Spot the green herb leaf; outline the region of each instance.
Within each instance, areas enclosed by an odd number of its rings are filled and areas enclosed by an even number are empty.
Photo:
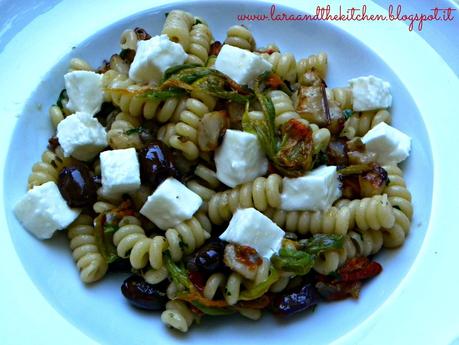
[[[169,252],[165,250],[164,254],[165,266],[168,272],[170,277],[177,286],[182,285],[189,291],[192,285],[192,284],[188,277],[188,273],[182,263],[179,265],[173,262]]]
[[[336,249],[342,249],[344,242],[344,236],[340,235],[332,234],[315,234],[309,239],[300,241],[302,249],[312,255],[317,255],[325,251]]]
[[[110,231],[106,232],[105,229],[105,223],[102,227],[102,222],[105,215],[101,214],[95,219],[94,234],[96,245],[98,249],[105,261],[109,264],[115,261],[119,258],[117,254],[117,250],[113,243],[113,232]]]
[[[289,249],[280,249],[278,255],[273,256],[271,259],[272,264],[279,270],[284,271],[292,272],[298,275],[305,275],[310,271],[314,264],[314,256],[309,253],[305,251]]]
[[[114,224],[110,224],[106,223],[105,225],[104,223],[104,233],[105,235],[110,234],[112,234],[118,230],[119,228],[118,226]]]
[[[161,83],[169,79],[169,78],[183,70],[192,68],[199,67],[199,65],[197,64],[183,64],[181,65],[173,66],[165,70]]]
[[[194,25],[200,24],[204,24],[203,23],[200,19],[196,18],[195,20],[195,24]]]
[[[138,96],[140,97],[151,100],[166,100],[170,98],[176,97],[180,97],[186,94],[186,91],[180,88],[169,88],[171,89],[163,90],[149,90]]]
[[[264,281],[247,290],[241,292],[238,300],[244,300],[244,301],[257,299],[264,295],[274,283],[278,281],[280,276],[278,272],[274,266],[271,266],[270,271],[268,278]]]
[[[354,113],[352,109],[344,109],[342,112],[344,117],[345,117],[346,120],[350,118]]]

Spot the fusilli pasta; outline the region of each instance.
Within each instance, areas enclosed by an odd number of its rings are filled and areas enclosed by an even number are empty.
[[[80,215],[68,228],[68,237],[70,241],[70,247],[73,253],[73,257],[80,271],[80,277],[83,282],[87,283],[91,283],[101,279],[107,271],[108,265],[106,261],[100,252],[97,243],[94,233],[93,220],[89,215]]]

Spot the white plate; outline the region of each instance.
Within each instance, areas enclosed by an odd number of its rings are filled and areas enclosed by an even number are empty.
[[[279,322],[268,316],[256,324],[239,318],[206,319],[186,336],[180,337],[168,331],[160,324],[159,315],[138,312],[127,305],[119,292],[119,277],[111,277],[89,288],[81,284],[65,241],[61,238],[45,243],[38,242],[22,229],[11,214],[11,208],[25,190],[26,180],[31,166],[39,157],[51,132],[46,110],[63,86],[63,78],[69,57],[82,56],[95,65],[118,50],[119,35],[124,28],[140,26],[152,34],[160,32],[164,13],[178,5],[168,6],[131,15],[150,6],[145,0],[131,4],[115,0],[110,6],[98,3],[62,1],[29,24],[11,40],[0,56],[2,107],[4,129],[2,158],[4,162],[4,211],[8,224],[2,223],[1,243],[3,283],[0,289],[3,309],[0,331],[8,343],[26,342],[85,343],[91,338],[104,343],[152,342],[169,343],[231,343],[240,340],[262,343],[268,338],[274,343],[328,343],[334,341],[348,342],[449,343],[459,336],[459,320],[454,289],[459,283],[454,271],[454,252],[459,238],[452,215],[458,204],[451,192],[459,189],[451,173],[455,167],[452,138],[459,121],[452,114],[457,111],[454,102],[459,90],[457,77],[431,47],[415,33],[409,33],[403,23],[326,23],[280,22],[246,23],[253,31],[259,46],[272,42],[300,57],[326,50],[330,58],[328,85],[333,86],[344,85],[349,78],[372,73],[390,81],[393,85],[395,126],[413,136],[413,153],[405,166],[408,182],[414,198],[415,210],[412,232],[401,250],[386,253],[379,257],[384,267],[384,273],[366,285],[358,302],[348,301],[320,306],[314,314],[300,316],[288,322]],[[237,14],[269,12],[270,3],[219,3],[218,7],[209,2],[179,6],[207,19],[216,38],[223,40],[226,28],[235,23]],[[317,4],[307,5],[302,2],[289,2],[289,6],[312,12]],[[378,6],[366,3],[373,12],[384,11]],[[36,11],[49,10],[47,3],[36,7]],[[5,148],[12,142],[8,157]],[[19,120],[11,114],[22,114]]]

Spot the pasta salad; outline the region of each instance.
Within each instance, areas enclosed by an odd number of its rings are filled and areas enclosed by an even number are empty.
[[[330,88],[326,83],[328,59],[325,52],[297,60],[293,54],[281,52],[275,44],[258,48],[250,29],[239,25],[230,27],[223,42],[216,40],[205,20],[179,9],[167,13],[161,34],[152,36],[142,28],[127,29],[121,34],[120,50],[95,69],[79,57],[72,59],[64,80],[65,87],[49,110],[50,119],[56,131],[39,161],[33,165],[28,181],[28,191],[13,210],[25,228],[38,238],[49,239],[58,229],[67,232],[70,248],[82,281],[91,285],[114,271],[127,272],[120,291],[134,307],[161,312],[161,320],[170,327],[183,332],[205,316],[220,316],[238,313],[255,321],[268,311],[282,317],[313,310],[317,304],[348,298],[358,298],[363,283],[381,273],[382,267],[374,258],[380,250],[401,247],[409,231],[413,212],[410,194],[399,166],[410,154],[410,137],[390,125],[392,97],[389,83],[375,76],[363,76],[350,80],[347,86]]]

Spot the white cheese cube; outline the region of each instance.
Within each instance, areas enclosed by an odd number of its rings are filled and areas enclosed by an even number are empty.
[[[285,232],[266,216],[254,208],[238,209],[233,216],[227,228],[219,237],[219,238],[228,242],[234,243],[251,247],[256,250],[259,255],[268,259],[279,251]]]
[[[216,166],[216,174],[218,179],[229,187],[233,187],[245,182],[251,181],[257,177],[262,176],[268,171],[268,161],[261,147],[256,135],[238,130],[227,130],[221,146],[217,149],[214,157]]]
[[[353,106],[353,110],[358,111],[363,111],[381,109],[390,107],[392,103],[392,98],[390,90],[390,83],[371,75],[369,76],[356,78],[349,81],[352,90]]]
[[[257,76],[272,69],[272,64],[267,61],[260,56],[249,51],[226,44],[224,44],[215,62],[215,69],[225,74],[239,84],[244,85],[249,85],[253,83]]]
[[[104,97],[102,83],[102,75],[91,71],[74,71],[68,73],[64,76],[65,82],[65,86],[69,100],[67,107],[74,112],[86,112],[93,115],[99,111],[104,100]]]
[[[361,139],[366,146],[367,151],[372,152],[376,154],[376,161],[380,164],[399,163],[407,158],[410,154],[411,138],[399,130],[383,122],[380,123],[365,134]]]
[[[151,194],[139,212],[145,216],[161,229],[166,230],[186,220],[190,219],[202,204],[202,198],[177,180],[171,177],[167,179]]]
[[[102,182],[102,194],[107,196],[116,198],[122,194],[132,192],[139,189],[141,183],[140,178],[140,167],[136,151],[133,147],[128,149],[108,150],[101,153],[100,156],[101,178]]]
[[[334,201],[336,201],[341,195],[340,185],[336,168],[336,166],[321,166],[301,177],[295,178],[284,178],[283,181],[281,197],[281,209],[289,211],[300,211],[304,210],[317,211],[325,210],[331,207]]]
[[[51,238],[55,231],[64,229],[77,218],[81,210],[79,209],[71,209],[61,195],[57,186],[54,182],[50,181],[42,185],[35,187],[27,192],[27,194],[14,206],[14,212],[17,218],[24,227],[31,233],[40,239],[47,239]]]
[[[129,77],[133,80],[142,83],[158,84],[163,75],[164,71],[173,66],[183,64],[187,57],[187,55],[180,44],[170,41],[167,35],[161,35],[159,36],[155,36],[148,40],[141,40],[137,42],[137,48],[135,56],[129,70]]]
[[[82,112],[77,112],[77,113],[70,115],[60,122],[57,127],[57,136],[60,144],[66,157],[71,156],[83,161],[91,160],[93,158],[103,149],[108,145],[107,138],[107,134],[104,128],[97,119],[93,117],[90,113]]]

